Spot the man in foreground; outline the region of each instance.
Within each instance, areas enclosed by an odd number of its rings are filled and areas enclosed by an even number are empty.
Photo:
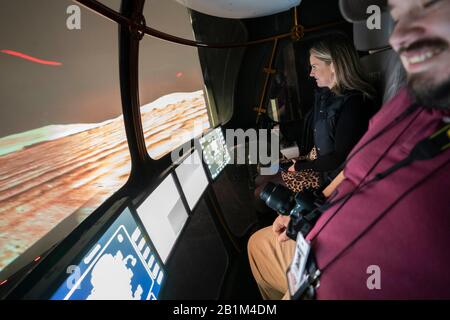
[[[450,150],[442,146],[442,151],[424,160],[414,160],[387,172],[407,157],[419,141],[438,133],[449,122],[450,112],[450,18],[450,0],[389,0],[390,11],[396,25],[390,39],[391,46],[400,56],[408,77],[408,85],[386,104],[372,120],[368,131],[351,153],[344,171],[345,178],[328,199],[333,205],[325,211],[306,238],[311,244],[311,250],[321,274],[315,294],[318,299],[413,299],[450,298],[450,249]],[[290,218],[279,216],[271,227],[263,229],[253,235],[248,244],[249,258],[253,274],[265,299],[289,298],[286,276],[286,271],[294,255],[295,242],[285,235]],[[384,172],[385,178],[376,177]]]

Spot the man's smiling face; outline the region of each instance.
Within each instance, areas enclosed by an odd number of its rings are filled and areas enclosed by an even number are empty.
[[[390,39],[391,45],[400,56],[408,76],[408,83],[419,102],[428,107],[450,108],[450,0],[389,0],[390,11],[396,25]]]

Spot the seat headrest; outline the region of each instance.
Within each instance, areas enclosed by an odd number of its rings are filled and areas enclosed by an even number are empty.
[[[382,10],[386,8],[387,4],[387,0],[339,0],[339,4],[340,10],[344,18],[351,23],[364,21],[368,18],[367,9],[370,5],[375,5],[379,6]]]
[[[353,22],[353,30],[354,44],[356,49],[360,51],[368,51],[381,49],[389,46],[389,38],[392,31],[394,27],[394,22],[389,13],[385,12],[382,12],[381,17],[381,29],[369,29],[366,24],[365,20],[358,22]]]

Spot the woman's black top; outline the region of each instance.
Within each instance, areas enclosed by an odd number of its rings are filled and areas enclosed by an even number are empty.
[[[297,161],[295,165],[296,171],[308,169],[323,173],[324,183],[330,182],[339,172],[348,154],[367,130],[369,120],[373,113],[374,109],[372,100],[368,99],[360,92],[355,90],[347,91],[340,95],[336,94],[327,88],[316,90],[314,109],[311,110],[313,119],[310,130],[313,130],[313,135],[314,145],[317,151],[317,159],[313,161]]]

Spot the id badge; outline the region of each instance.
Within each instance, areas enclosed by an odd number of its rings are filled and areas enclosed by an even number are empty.
[[[296,243],[296,247],[293,259],[288,269],[287,273],[288,285],[291,297],[298,291],[302,284],[307,278],[307,274],[305,272],[306,265],[310,251],[311,246],[309,241],[304,238],[301,232],[298,232],[297,237]]]

